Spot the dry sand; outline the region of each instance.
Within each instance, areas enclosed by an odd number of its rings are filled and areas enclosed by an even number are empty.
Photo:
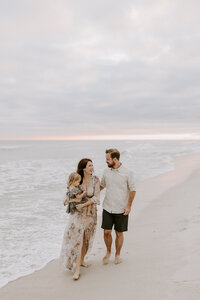
[[[92,264],[88,269],[82,268],[81,277],[77,282],[73,281],[71,273],[61,270],[57,259],[51,262],[41,270],[11,282],[4,287],[0,289],[0,300],[11,299],[15,300],[50,299],[58,300],[65,299],[88,299],[99,300],[107,299],[164,300],[200,300],[200,274],[199,270],[200,262],[200,198],[199,194],[200,182],[200,154],[179,159],[175,163],[175,170],[142,183],[137,188],[137,192],[130,217],[129,230],[125,235],[125,240],[122,252],[123,263],[119,265],[114,265],[114,242],[112,247],[113,253],[110,264],[102,266],[102,258],[105,252],[105,248],[103,240],[103,233],[100,227],[100,218],[94,245],[92,250],[88,257],[88,262]]]

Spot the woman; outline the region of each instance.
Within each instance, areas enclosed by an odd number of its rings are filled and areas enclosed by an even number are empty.
[[[61,252],[61,260],[65,268],[70,270],[74,270],[73,280],[79,279],[80,275],[80,266],[88,267],[84,260],[85,256],[88,251],[92,246],[93,241],[96,228],[97,220],[97,209],[96,205],[100,203],[100,183],[99,178],[93,175],[93,164],[91,159],[85,158],[78,163],[77,172],[81,177],[80,187],[84,191],[86,191],[86,196],[89,200],[85,203],[81,204],[77,204],[75,213],[69,215],[69,222],[65,230]],[[91,212],[91,216],[87,216],[87,206],[92,205]]]

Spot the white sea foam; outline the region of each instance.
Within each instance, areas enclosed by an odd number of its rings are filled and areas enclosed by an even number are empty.
[[[30,145],[22,144],[10,144],[11,142],[8,144],[6,144],[0,145],[0,152],[3,151],[10,151],[19,149],[23,149],[29,147],[30,147]]]
[[[80,142],[22,142],[22,144],[14,142],[9,144],[0,143],[0,150],[9,146],[12,151],[2,151],[0,158],[0,202],[1,206],[0,215],[0,226],[1,230],[0,243],[1,248],[0,257],[1,272],[0,273],[0,286],[4,285],[8,282],[42,267],[49,261],[59,256],[63,233],[67,220],[67,215],[63,206],[63,199],[65,194],[67,177],[69,173],[75,170],[78,160],[83,157],[89,157],[93,160],[96,174],[101,177],[104,168],[106,167],[104,153],[106,148],[115,147],[121,151],[121,159],[124,165],[134,170],[135,176],[137,182],[163,173],[173,169],[173,158],[179,156],[196,152],[200,152],[200,142],[196,141],[179,142],[151,141],[146,142],[126,141],[113,141],[112,143],[108,141],[88,142],[84,141]],[[98,209],[100,214],[101,208]]]

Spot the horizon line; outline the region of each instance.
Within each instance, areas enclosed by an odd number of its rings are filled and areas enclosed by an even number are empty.
[[[0,139],[0,141],[79,141],[84,140],[82,141],[97,140],[200,140],[200,134],[192,133],[184,133],[186,134],[178,133],[162,133],[164,134],[158,133],[154,133],[156,134],[147,134],[121,135],[98,135],[68,136],[69,137],[63,136],[44,137],[22,138],[14,138]]]

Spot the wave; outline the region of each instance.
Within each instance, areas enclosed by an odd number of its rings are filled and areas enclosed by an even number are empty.
[[[18,273],[16,272],[13,276],[12,272],[10,275],[8,280],[8,277],[7,279],[3,279],[1,280],[0,278],[0,288],[4,287],[6,285],[11,282],[16,280],[20,278],[31,274],[44,268],[48,263],[57,258],[58,257],[54,257],[46,259],[44,263],[37,267],[30,269],[26,271],[18,272]],[[3,272],[2,273],[3,275]]]
[[[33,146],[27,143],[21,144],[16,142],[11,144],[6,142],[0,144],[0,151],[11,151],[16,150],[16,156],[11,152],[8,156],[13,157],[0,163],[1,206],[1,215],[4,220],[1,224],[5,237],[2,257],[4,258],[4,266],[1,272],[0,285],[2,286],[17,278],[31,273],[47,264],[52,259],[56,258],[58,255],[62,238],[63,225],[65,222],[65,210],[62,214],[63,207],[62,202],[65,191],[65,187],[68,174],[75,168],[77,159],[83,152],[82,143],[77,148],[77,143],[71,143],[69,147],[55,147],[56,144],[42,144],[38,143],[33,145],[34,147],[30,155],[24,158],[25,151],[20,151],[20,158],[17,150]],[[121,158],[124,165],[133,170],[137,181],[142,181],[151,177],[157,176],[173,169],[175,164],[173,162],[175,157],[196,152],[200,152],[200,142],[151,142],[134,142],[115,144],[121,151]],[[101,148],[97,145],[90,143],[91,148],[87,145],[84,151],[92,157],[95,165],[96,174],[101,178],[103,170],[106,165],[104,161],[104,148],[106,147],[103,143]],[[48,156],[49,150],[54,154]],[[52,240],[56,241],[52,246]],[[60,152],[63,148],[64,154]],[[45,153],[45,158],[41,155]],[[46,250],[43,248],[46,244]]]
[[[9,145],[4,145],[6,146],[0,146],[0,151],[8,151],[6,150],[10,151],[14,150],[23,149],[30,147],[31,146],[26,145],[22,146],[23,145],[11,145],[13,146]]]

